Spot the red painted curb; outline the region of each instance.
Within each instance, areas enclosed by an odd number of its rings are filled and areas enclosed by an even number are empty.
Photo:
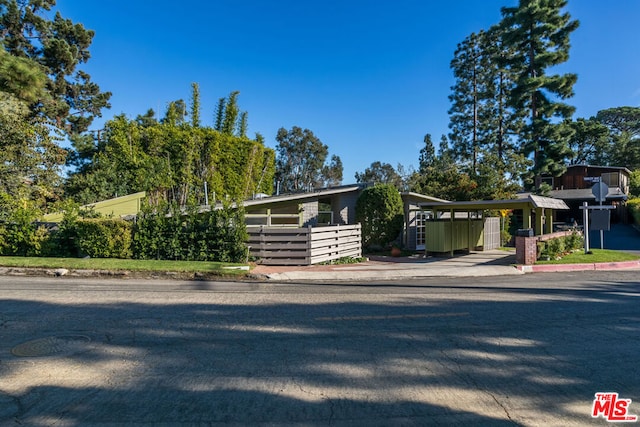
[[[640,268],[640,260],[636,260],[634,261],[615,262],[605,263],[596,263],[574,264],[554,264],[532,265],[517,265],[516,268],[521,271],[525,272],[552,272],[575,271],[591,271],[600,270],[598,271],[632,268]]]

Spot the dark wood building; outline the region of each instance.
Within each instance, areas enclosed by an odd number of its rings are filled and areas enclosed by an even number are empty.
[[[564,174],[558,177],[542,176],[536,183],[537,188],[543,183],[550,185],[552,189],[550,196],[554,198],[563,199],[571,210],[564,212],[558,212],[557,222],[571,222],[575,219],[578,223],[582,223],[582,212],[579,207],[585,202],[596,204],[596,199],[592,192],[592,188],[596,182],[603,182],[610,188],[603,204],[617,206],[612,212],[612,222],[628,222],[628,216],[626,206],[626,200],[628,199],[630,170],[623,167],[619,167],[584,165],[570,165]]]

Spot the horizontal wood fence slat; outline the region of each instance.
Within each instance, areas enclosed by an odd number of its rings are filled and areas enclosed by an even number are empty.
[[[256,258],[258,263],[268,265],[308,265],[336,260],[345,257],[362,257],[362,241],[360,224],[298,228],[268,226],[248,227],[247,231],[249,235],[248,244],[251,255]]]

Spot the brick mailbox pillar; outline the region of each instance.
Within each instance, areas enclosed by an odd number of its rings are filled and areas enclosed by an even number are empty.
[[[533,229],[530,228],[526,229],[521,229],[516,232],[516,261],[518,264],[529,265],[535,264],[537,257],[537,252],[536,254],[537,247],[536,243],[537,239],[534,235]]]
[[[532,265],[536,263],[537,257],[537,237],[528,237],[516,236],[516,260],[517,264],[528,265]]]

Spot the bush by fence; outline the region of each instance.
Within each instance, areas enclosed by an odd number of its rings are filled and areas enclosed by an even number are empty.
[[[245,244],[247,237],[243,210],[227,208],[203,212],[199,212],[193,207],[184,211],[177,205],[167,205],[154,208],[147,206],[140,213],[134,229],[134,257],[141,259],[159,259],[234,262],[245,262],[247,255],[247,248]]]
[[[182,209],[174,204],[158,207],[145,207],[135,222],[111,218],[84,219],[79,217],[77,208],[70,208],[66,211],[62,222],[53,227],[34,222],[34,218],[19,210],[0,226],[0,255],[73,257],[86,256],[97,258],[126,258],[237,262],[246,262],[247,252],[246,242],[247,238],[243,210],[227,208],[199,213],[196,207]]]
[[[77,233],[77,244],[80,255],[87,255],[93,258],[131,258],[132,254],[132,223],[119,219],[88,219],[78,221],[76,225]]]

